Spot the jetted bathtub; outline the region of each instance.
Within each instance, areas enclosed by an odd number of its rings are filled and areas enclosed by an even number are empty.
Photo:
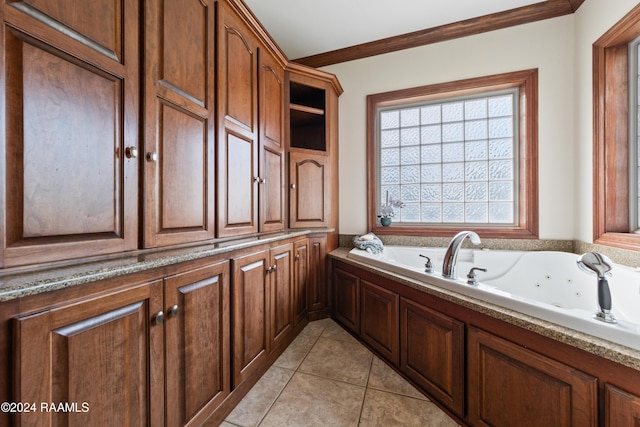
[[[458,255],[456,270],[457,279],[444,279],[441,273],[445,248],[433,248],[386,246],[382,254],[373,254],[354,248],[347,256],[352,259],[441,288],[475,298],[635,349],[640,351],[640,271],[615,264],[611,275],[608,279],[612,300],[612,312],[618,320],[618,324],[609,324],[593,318],[597,308],[597,277],[580,270],[576,263],[579,255],[563,252],[546,251],[536,252],[511,251],[476,249],[461,249]],[[467,275],[472,267],[486,268],[486,272],[476,271],[478,283],[474,285],[467,284]],[[425,273],[425,259],[419,255],[425,255],[432,260],[434,273]]]

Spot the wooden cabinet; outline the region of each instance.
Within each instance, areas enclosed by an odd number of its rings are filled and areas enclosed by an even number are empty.
[[[230,330],[229,289],[230,283],[229,262],[222,262],[171,276],[165,279],[165,289],[164,302],[166,320],[165,325],[166,390],[170,391],[166,394],[166,426],[201,425],[230,393]]]
[[[0,266],[6,267],[111,253],[135,249],[138,243],[138,160],[132,154],[138,147],[139,122],[139,42],[140,2],[129,0],[118,2],[103,0],[77,3],[65,0],[46,0],[37,2],[5,2],[2,6],[3,28],[1,64],[1,87],[3,111],[1,122],[0,151],[2,199],[0,203]]]
[[[73,412],[73,422],[77,425],[164,425],[164,376],[163,327],[155,315],[163,310],[162,280],[133,285],[129,289],[54,308],[15,320],[14,325],[15,401],[24,402],[77,402],[81,412]],[[38,406],[37,411],[18,414],[17,425],[67,425],[69,413],[41,411]],[[88,410],[82,410],[85,402]]]
[[[397,366],[399,362],[399,318],[398,314],[399,306],[399,295],[393,292],[368,281],[362,279],[360,293],[360,310],[361,314],[360,329],[360,335],[362,339],[381,355],[393,364]]]
[[[432,396],[447,406],[460,416],[464,416],[464,348],[464,323],[435,310],[405,298],[401,298],[400,305],[400,346],[401,350],[400,365],[401,371]]]
[[[233,272],[234,276],[232,297],[233,317],[233,384],[235,388],[252,373],[264,366],[265,360],[274,348],[281,343],[293,327],[292,293],[293,279],[293,245],[289,243],[277,247],[233,259]]]
[[[327,271],[328,266],[327,259],[327,239],[325,235],[317,235],[309,237],[309,248],[310,252],[309,267],[309,279],[308,298],[309,314],[310,320],[315,320],[329,316],[329,302],[327,278],[329,274]]]
[[[290,190],[290,227],[296,228],[328,226],[331,213],[330,208],[331,204],[329,198],[331,193],[330,184],[329,157],[325,155],[315,155],[304,152],[291,152],[289,158]]]
[[[322,76],[301,68],[290,65],[288,72],[287,98],[288,102],[287,136],[289,149],[289,180],[290,186],[289,199],[289,227],[294,228],[317,227],[338,227],[337,170],[337,98],[341,92],[341,88]]]
[[[307,238],[294,242],[294,273],[293,292],[294,326],[299,323],[308,315],[309,299],[309,287],[310,275],[309,264],[310,260],[309,241]]]
[[[360,278],[353,274],[338,268],[333,269],[332,285],[333,297],[332,316],[353,332],[359,335],[360,331]]]
[[[67,424],[71,419],[75,425],[165,425],[170,426],[201,425],[230,393],[229,282],[229,262],[223,262],[184,272],[162,279],[131,285],[127,289],[94,296],[90,295],[77,302],[50,308],[32,315],[20,317],[14,321],[16,370],[15,375],[16,398],[23,402],[86,402],[87,410],[71,414],[38,412],[22,414],[18,421],[25,425],[52,425]]]
[[[144,183],[144,247],[152,247],[215,238],[215,232],[215,111],[215,3],[196,0],[150,0],[145,2],[144,39],[145,46],[144,129],[144,147],[139,156],[143,167]]]
[[[516,424],[520,426],[594,426],[598,425],[597,410],[597,379],[575,369],[471,326],[468,337],[468,373],[469,419],[472,424],[478,426],[510,426]]]
[[[285,220],[284,211],[284,66],[273,53],[264,47],[251,29],[227,2],[220,2],[220,22],[218,52],[218,86],[219,124],[220,130],[218,148],[218,235],[223,237],[262,231],[271,231],[283,229]]]
[[[610,384],[606,384],[604,388],[605,392],[604,400],[605,424],[606,427],[636,427],[640,425],[640,396],[632,394]]]

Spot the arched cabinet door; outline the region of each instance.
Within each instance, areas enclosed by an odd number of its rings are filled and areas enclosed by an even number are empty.
[[[329,226],[330,217],[330,186],[329,157],[325,155],[316,155],[305,152],[291,151],[290,156],[290,228]]]

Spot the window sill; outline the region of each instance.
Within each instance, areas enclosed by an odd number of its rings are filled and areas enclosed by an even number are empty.
[[[594,244],[595,244],[623,249],[636,251],[640,251],[640,234],[628,233],[619,233],[609,232],[601,235],[599,238],[595,239]]]
[[[405,236],[428,237],[451,237],[460,231],[471,230],[477,233],[482,238],[511,239],[538,239],[538,234],[529,229],[518,227],[480,227],[471,225],[464,227],[430,226],[413,226],[394,224],[388,227],[384,227],[377,224],[371,228],[372,232],[379,235],[392,235]],[[640,234],[637,238],[640,244]]]

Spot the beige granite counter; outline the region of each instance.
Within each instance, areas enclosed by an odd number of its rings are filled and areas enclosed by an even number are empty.
[[[359,262],[346,257],[351,248],[341,247],[329,253],[330,257],[347,263],[410,287],[487,315],[569,345],[640,371],[640,351],[624,346],[534,317],[530,316],[487,302],[422,282]]]
[[[332,232],[332,229],[311,229],[309,230],[290,230],[285,232],[254,236],[213,243],[203,244],[171,249],[135,251],[130,253],[114,255],[110,257],[101,257],[92,261],[59,263],[33,267],[15,268],[0,271],[0,302],[84,284],[184,262],[221,254],[258,245],[310,234]]]

